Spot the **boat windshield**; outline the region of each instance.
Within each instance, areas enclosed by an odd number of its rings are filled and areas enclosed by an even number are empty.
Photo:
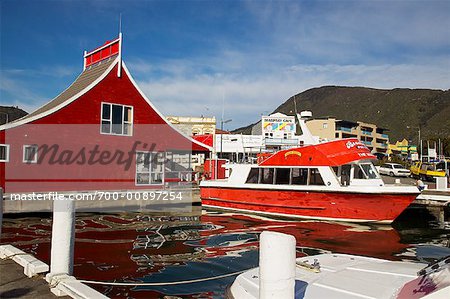
[[[371,163],[360,163],[362,164],[358,164],[354,165],[354,178],[357,179],[376,179],[380,178],[373,164]]]

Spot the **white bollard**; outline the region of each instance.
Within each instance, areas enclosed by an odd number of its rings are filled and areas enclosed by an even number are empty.
[[[395,179],[395,184],[401,184],[401,180],[398,178]]]
[[[72,200],[67,199],[63,200],[53,200],[53,221],[52,228],[51,249],[50,272],[47,276],[50,280],[52,276],[63,274],[72,275],[73,269],[73,260],[75,236],[75,202]]]
[[[265,299],[269,298],[278,299],[293,299],[295,295],[296,245],[296,241],[294,236],[270,231],[265,231],[261,233],[260,241],[259,280],[259,299]]]
[[[436,177],[436,190],[447,190],[447,179],[448,181],[447,177]]]

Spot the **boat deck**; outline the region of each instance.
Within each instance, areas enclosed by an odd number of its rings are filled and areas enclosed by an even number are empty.
[[[334,298],[338,299],[361,298],[393,298],[397,295],[404,295],[413,288],[418,290],[421,283],[421,277],[418,277],[417,272],[424,268],[424,264],[408,262],[390,261],[372,258],[339,254],[325,254],[307,257],[297,259],[297,264],[295,282],[295,298]],[[255,268],[240,275],[230,289],[232,295],[236,298],[259,298],[259,268]],[[306,267],[299,266],[299,262],[313,263],[316,258],[320,264],[320,271],[316,272]],[[445,290],[450,291],[447,285],[444,285]]]

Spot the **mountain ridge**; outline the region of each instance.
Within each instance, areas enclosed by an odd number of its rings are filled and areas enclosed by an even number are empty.
[[[292,96],[276,108],[272,113],[280,112],[289,115],[295,115],[295,105],[298,111],[311,110],[314,118],[333,116],[339,119],[355,121],[361,121],[375,124],[379,127],[387,128],[391,143],[404,138],[417,142],[419,127],[422,139],[435,138],[450,138],[450,90],[398,88],[390,89],[381,89],[366,87],[333,86],[329,85],[309,89]],[[236,129],[232,132],[250,134],[252,128],[258,121],[250,125]]]

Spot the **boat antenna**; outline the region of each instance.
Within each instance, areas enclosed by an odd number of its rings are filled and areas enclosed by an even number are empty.
[[[300,121],[297,109],[296,98],[296,94],[294,94],[294,100],[293,98],[294,106],[295,118],[296,119],[299,126],[300,128]],[[296,130],[297,132],[297,129]]]
[[[298,112],[297,111],[296,97],[296,93],[294,96],[294,109],[296,116]]]

